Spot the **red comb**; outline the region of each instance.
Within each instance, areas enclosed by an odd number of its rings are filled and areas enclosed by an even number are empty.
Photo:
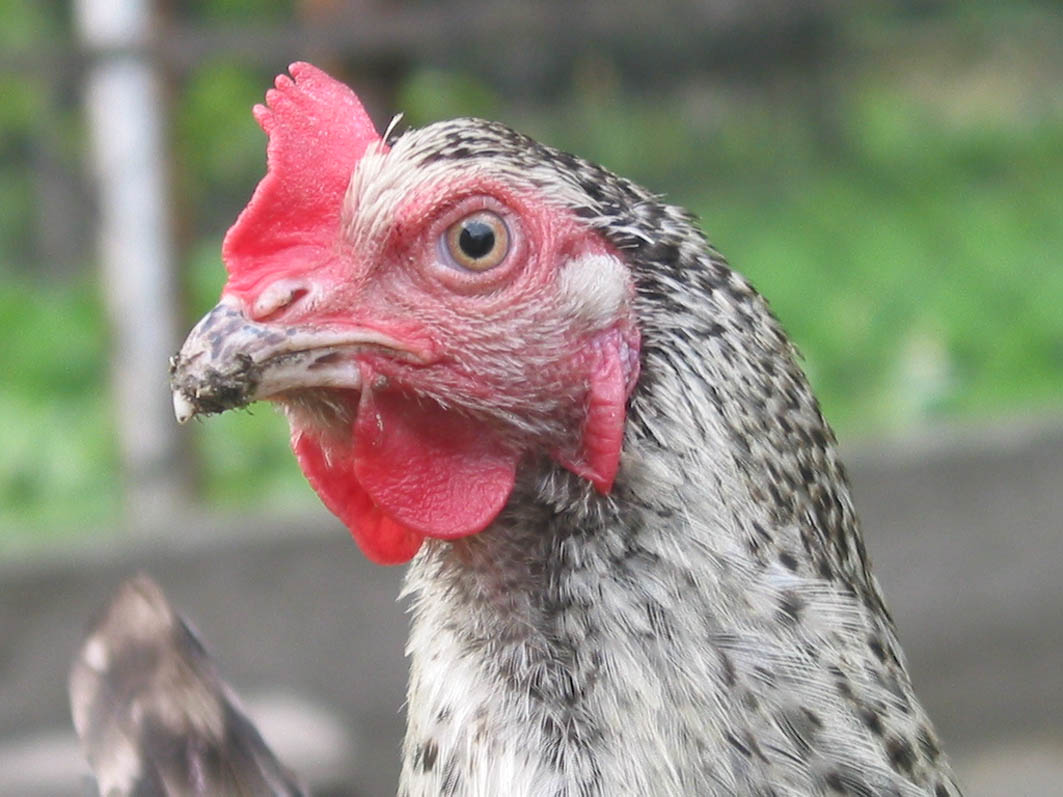
[[[331,249],[336,239],[343,197],[354,168],[370,144],[382,140],[352,89],[309,64],[298,62],[288,67],[292,77],[278,75],[274,88],[267,92],[265,105],[255,105],[254,116],[268,136],[267,173],[257,187],[251,199],[225,237],[221,253],[232,278],[255,279],[249,272],[288,268],[295,262],[309,265],[321,257],[322,249]]]

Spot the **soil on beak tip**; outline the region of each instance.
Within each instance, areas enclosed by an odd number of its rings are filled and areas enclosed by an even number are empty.
[[[195,358],[184,361],[178,353],[170,360],[171,389],[185,397],[191,404],[197,414],[215,414],[245,406],[251,402],[260,381],[261,370],[247,354],[236,354],[230,367],[222,370],[212,367],[195,369]]]

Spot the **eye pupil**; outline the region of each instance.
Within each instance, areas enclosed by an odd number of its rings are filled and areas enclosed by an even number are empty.
[[[466,221],[462,226],[458,242],[461,251],[470,258],[475,259],[482,258],[491,252],[495,245],[495,233],[491,225],[476,219]]]
[[[445,263],[456,269],[474,272],[485,272],[494,268],[504,261],[510,249],[510,234],[503,218],[490,210],[483,210],[464,217],[452,224],[440,239],[440,253]]]

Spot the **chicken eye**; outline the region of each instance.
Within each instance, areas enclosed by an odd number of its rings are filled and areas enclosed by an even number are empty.
[[[448,228],[444,236],[444,243],[449,257],[457,267],[473,271],[485,271],[496,266],[504,259],[509,249],[509,231],[503,219],[495,213],[481,210],[462,219]]]

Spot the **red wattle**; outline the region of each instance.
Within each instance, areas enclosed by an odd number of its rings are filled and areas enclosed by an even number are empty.
[[[436,403],[389,391],[375,392],[368,388],[363,391],[354,426],[352,447],[334,446],[326,454],[316,436],[306,433],[293,435],[292,446],[304,474],[327,508],[340,518],[368,558],[380,564],[400,564],[414,557],[425,536],[451,540],[481,531],[492,522],[504,506],[514,486],[518,456],[499,444],[495,436],[471,418],[442,408]],[[370,384],[372,375],[366,370],[365,381]]]
[[[577,475],[590,481],[601,494],[609,494],[619,468],[626,418],[626,402],[637,378],[639,342],[636,332],[629,330],[626,335],[620,329],[611,329],[596,336],[589,343],[584,352],[588,383],[586,414],[578,450],[555,452],[555,458],[560,464]]]
[[[423,536],[389,517],[374,503],[356,477],[354,463],[349,454],[331,456],[326,458],[318,442],[308,435],[299,435],[293,438],[293,450],[308,481],[325,505],[347,526],[356,542],[369,559],[379,564],[399,564],[407,562],[415,555],[423,541]]]
[[[379,509],[414,533],[444,539],[453,539],[480,532],[498,516],[514,487],[518,455],[503,446],[491,431],[469,416],[445,410],[434,402],[394,392],[364,389],[355,426],[354,472],[358,482]],[[366,384],[371,384],[370,374],[364,374]]]

